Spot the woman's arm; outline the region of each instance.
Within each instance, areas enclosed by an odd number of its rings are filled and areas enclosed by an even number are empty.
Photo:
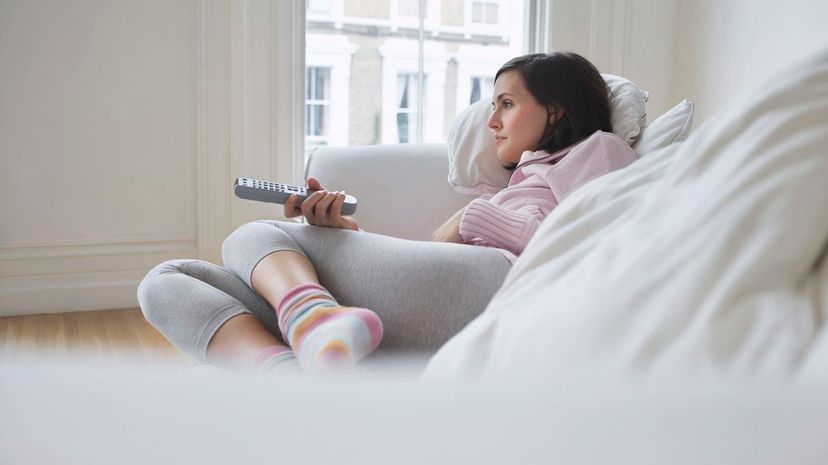
[[[493,204],[476,198],[467,206],[458,226],[461,237],[465,243],[476,243],[505,249],[517,255],[521,253],[546,216],[538,209],[525,208],[517,211]]]
[[[441,242],[468,243],[462,238],[460,232],[460,224],[465,211],[468,207],[468,205],[457,212],[450,218],[432,234],[432,241]],[[488,200],[493,197],[496,193],[486,193],[474,200]]]
[[[462,217],[466,207],[465,207],[456,213],[434,232],[432,236],[432,241],[441,242],[446,242],[463,243],[463,239],[460,235],[459,230],[460,221]]]

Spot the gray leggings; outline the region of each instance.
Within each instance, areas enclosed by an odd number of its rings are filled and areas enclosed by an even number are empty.
[[[222,324],[232,317],[242,313],[253,313],[282,342],[274,308],[251,288],[251,275],[254,267],[265,256],[276,251],[291,250],[305,255],[314,267],[320,282],[342,305],[364,307],[376,312],[384,324],[384,338],[376,353],[410,352],[429,355],[483,311],[502,283],[511,265],[504,255],[492,248],[460,244],[406,240],[372,233],[314,226],[297,223],[261,220],[242,225],[223,242],[222,253],[225,267],[194,259],[171,260],[154,267],[138,286],[138,299],[145,318],[175,346],[197,360],[204,362],[209,341]]]

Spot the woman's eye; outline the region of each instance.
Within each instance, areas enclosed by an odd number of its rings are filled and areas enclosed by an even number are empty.
[[[504,101],[503,104],[504,107],[507,108],[511,107],[512,103],[509,101]]]
[[[491,103],[490,105],[492,110],[495,110],[495,103]]]

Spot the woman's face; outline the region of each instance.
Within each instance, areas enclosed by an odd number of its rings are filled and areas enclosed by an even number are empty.
[[[519,161],[524,150],[535,151],[548,123],[553,123],[556,117],[555,113],[548,119],[546,108],[535,100],[533,95],[529,92],[517,71],[511,70],[503,73],[498,77],[494,85],[494,95],[492,104],[494,111],[488,122],[488,127],[493,130],[499,159],[506,166]]]

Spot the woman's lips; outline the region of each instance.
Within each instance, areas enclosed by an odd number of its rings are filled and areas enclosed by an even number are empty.
[[[506,137],[495,136],[495,142],[497,146],[501,142],[506,139]]]

